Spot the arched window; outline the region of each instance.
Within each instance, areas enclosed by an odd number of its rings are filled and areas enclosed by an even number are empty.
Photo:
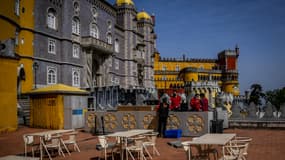
[[[57,20],[56,15],[56,11],[54,9],[50,8],[49,10],[48,8],[47,19],[47,24],[48,28],[55,29],[56,29],[56,22]]]
[[[78,17],[73,17],[72,22],[72,33],[78,35],[80,35],[80,22]]]
[[[119,50],[119,42],[117,38],[114,42],[115,52],[117,52],[118,54]]]
[[[80,87],[80,73],[78,69],[73,69],[72,76],[72,85],[76,87]]]
[[[107,43],[110,44],[112,44],[112,37],[111,33],[107,33],[106,40],[107,38]]]
[[[57,75],[56,68],[52,67],[48,67],[47,70],[47,84],[56,84],[57,82]]]
[[[90,26],[90,36],[91,36],[98,39],[99,37],[99,31],[97,25],[94,23],[93,22]]]
[[[175,70],[176,71],[180,71],[180,67],[177,63]]]
[[[80,52],[80,46],[77,44],[73,44],[73,48],[72,53],[73,51],[73,57],[75,58],[79,58]]]

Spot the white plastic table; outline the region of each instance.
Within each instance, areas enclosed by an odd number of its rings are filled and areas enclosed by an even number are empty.
[[[66,133],[74,131],[73,129],[66,130],[62,129],[60,130],[52,130],[40,132],[32,133],[25,134],[25,135],[30,136],[38,136],[40,140],[40,160],[42,160],[43,155],[42,150],[43,145],[44,147],[44,140],[42,140],[46,137],[44,136],[51,135]],[[67,149],[67,151],[70,155],[70,153],[67,148],[63,142],[61,138],[61,142],[64,146],[66,150]],[[49,157],[50,159],[52,158],[50,157]]]
[[[190,145],[189,148],[188,152],[189,160],[191,159],[191,154],[190,146],[192,145],[215,145],[224,146],[232,140],[236,135],[235,133],[231,133],[215,134],[209,133],[202,136],[196,138],[191,141],[187,141],[187,145],[188,144]]]

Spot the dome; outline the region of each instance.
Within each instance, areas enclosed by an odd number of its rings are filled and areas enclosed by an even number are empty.
[[[133,1],[131,0],[116,0],[116,4],[119,6],[123,4],[134,5]]]
[[[141,11],[143,12],[139,12],[137,15],[137,19],[139,20],[144,19],[151,19],[151,18],[148,13],[144,12],[146,11]]]

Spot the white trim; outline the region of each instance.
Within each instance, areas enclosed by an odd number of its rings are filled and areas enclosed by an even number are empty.
[[[91,31],[89,33],[91,37],[98,39],[99,39],[99,30],[97,24],[94,22],[93,21],[90,25],[89,30]]]
[[[57,82],[57,68],[56,67],[48,66],[47,67],[47,83],[48,85],[52,84],[56,84]],[[55,73],[50,75],[49,71],[50,73],[50,71],[55,71],[53,72]],[[49,80],[50,77],[50,82]]]
[[[80,35],[80,19],[77,17],[73,17],[72,20],[72,33],[78,35]]]
[[[112,35],[109,31],[106,35],[106,40],[108,44],[112,44]]]
[[[47,12],[47,20],[46,24],[47,22],[47,27],[52,29],[56,29],[56,22],[57,20],[56,13],[53,8],[49,8]]]
[[[48,53],[52,54],[56,54],[56,40],[54,39],[48,38]]]
[[[117,39],[115,39],[114,44],[114,49],[116,53],[119,53],[120,49],[119,40]]]
[[[72,68],[72,86],[76,87],[80,87],[80,69],[76,68]],[[76,73],[78,74],[76,78],[75,76],[75,72]],[[76,82],[77,80],[77,84]]]
[[[76,44],[73,44],[72,47],[72,54],[74,58],[79,58],[80,56],[80,45]]]
[[[17,16],[21,15],[20,14],[20,0],[15,0],[15,10],[14,11]],[[2,5],[2,7],[3,7],[3,6]]]

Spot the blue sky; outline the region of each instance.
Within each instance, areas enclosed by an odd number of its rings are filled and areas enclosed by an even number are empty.
[[[144,10],[150,14],[156,15],[156,22],[155,31],[158,35],[157,44],[157,48],[162,57],[181,57],[184,53],[187,57],[194,58],[217,58],[217,53],[226,49],[234,49],[237,43],[240,49],[240,53],[238,65],[241,94],[254,83],[260,83],[265,91],[282,87],[285,87],[285,55],[285,0],[174,0],[133,0],[138,11]],[[115,0],[107,0],[113,4]]]

